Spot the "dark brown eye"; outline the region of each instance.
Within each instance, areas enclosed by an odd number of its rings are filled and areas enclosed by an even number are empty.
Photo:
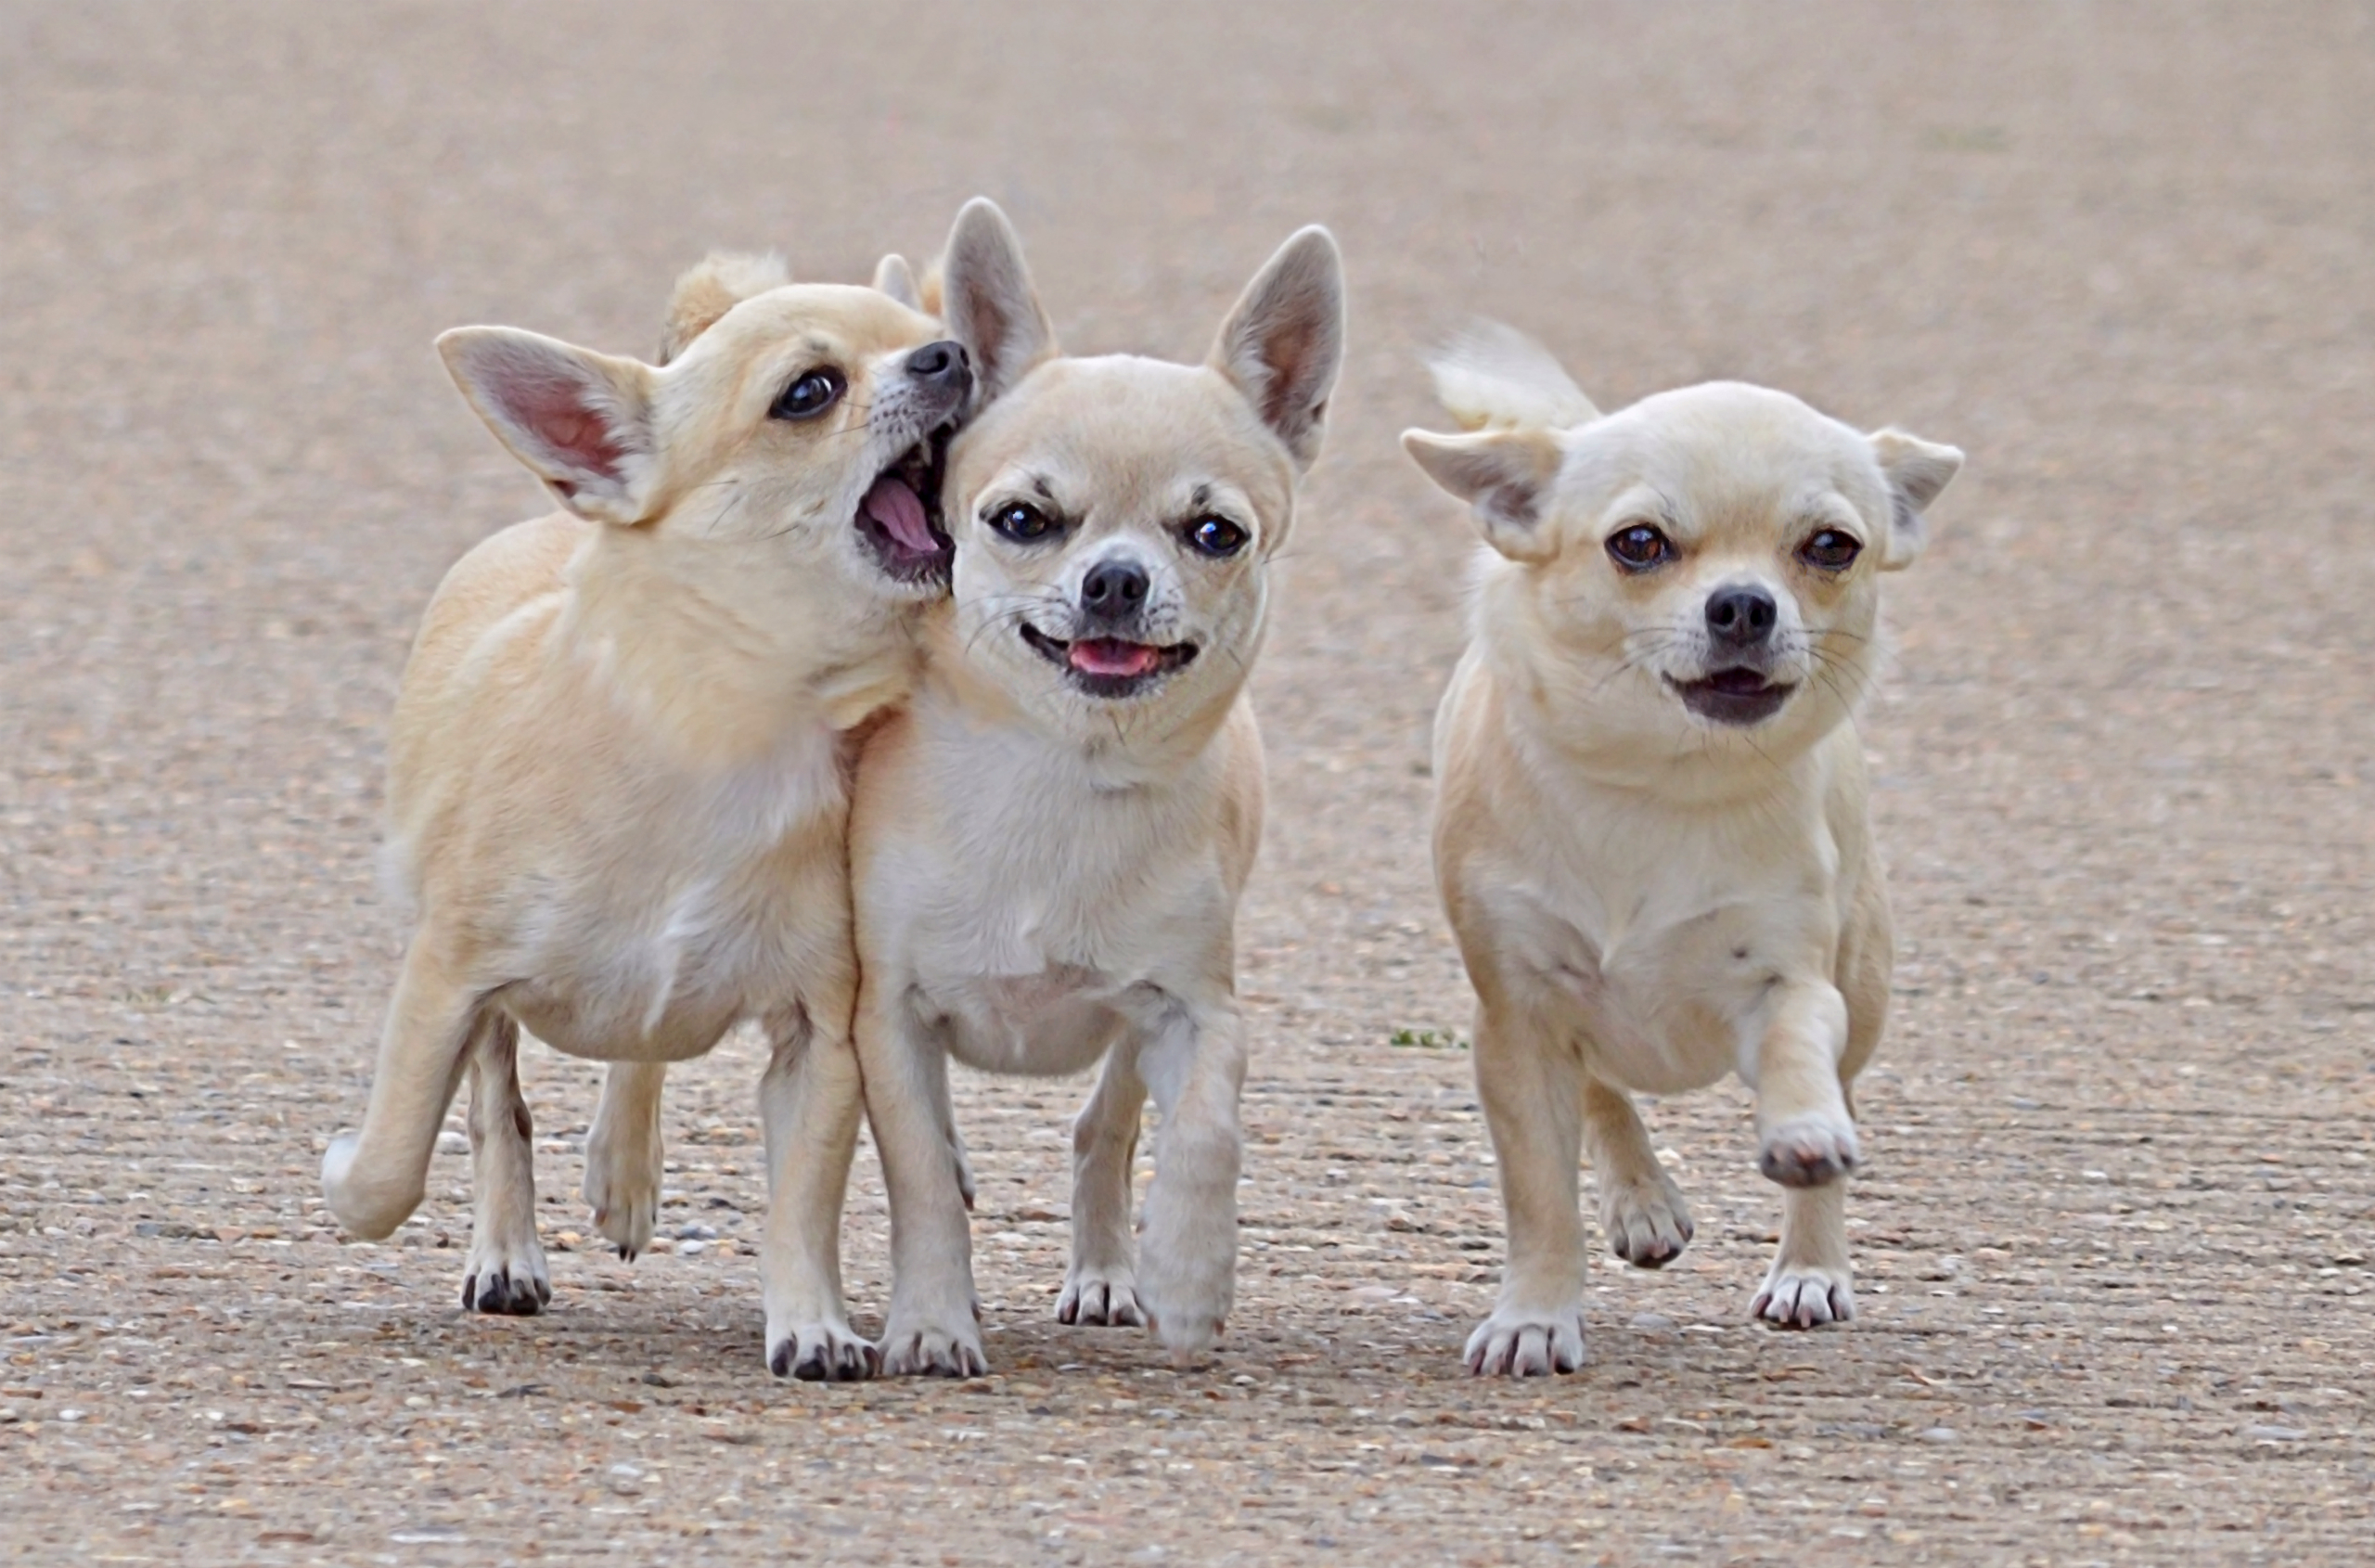
[[[1246,545],[1249,535],[1244,528],[1227,519],[1216,516],[1206,516],[1190,524],[1188,530],[1188,541],[1199,552],[1210,557],[1224,558],[1234,555]]]
[[[1621,530],[1608,539],[1606,546],[1609,554],[1624,570],[1633,572],[1648,572],[1674,558],[1675,551],[1671,541],[1659,528],[1644,523],[1636,523]]]
[[[1041,540],[1053,531],[1057,524],[1043,512],[1025,503],[1016,502],[992,509],[984,515],[984,520],[993,530],[1008,539],[1021,543],[1032,543]]]
[[[1842,572],[1852,565],[1861,552],[1862,546],[1858,541],[1842,531],[1827,529],[1817,533],[1800,548],[1800,557],[1808,565],[1823,572]]]
[[[769,411],[772,418],[795,421],[812,418],[823,414],[838,402],[846,387],[845,379],[831,367],[821,367],[807,372],[796,379],[777,399]]]

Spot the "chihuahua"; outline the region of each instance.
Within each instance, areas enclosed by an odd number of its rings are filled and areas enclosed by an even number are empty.
[[[740,1019],[758,1020],[771,1047],[761,1092],[771,1197],[763,1260],[767,1362],[779,1375],[867,1376],[875,1353],[849,1326],[840,1287],[839,1216],[863,1098],[848,1028],[855,994],[845,840],[853,731],[904,698],[915,674],[917,617],[945,591],[951,547],[934,515],[946,444],[976,390],[962,336],[918,309],[905,266],[887,259],[875,288],[789,284],[770,262],[715,257],[679,282],[661,366],[608,356],[512,328],[460,328],[438,340],[444,365],[496,438],[546,484],[563,510],[497,533],[453,568],[431,603],[406,668],[390,739],[390,867],[418,909],[360,1129],[332,1140],[322,1166],[326,1200],[342,1225],[366,1239],[386,1236],[416,1208],[443,1112],[467,1073],[475,1203],[463,1300],[479,1312],[537,1313],[551,1290],[534,1220],[530,1117],[515,1073],[521,1029],[566,1052],[615,1064],[587,1145],[585,1189],[601,1230],[629,1256],[648,1242],[661,1193],[659,1094],[665,1063],[704,1054]]]
[[[1434,363],[1438,393],[1467,433],[1406,432],[1405,449],[1440,487],[1470,505],[1484,541],[1468,648],[1439,709],[1434,855],[1442,896],[1479,1000],[1472,1055],[1507,1209],[1510,1260],[1495,1310],[1467,1342],[1467,1364],[1477,1374],[1543,1374],[1580,1365],[1587,1254],[1578,1203],[1579,1154],[1597,1169],[1601,1223],[1614,1254],[1645,1268],[1670,1263],[1692,1236],[1690,1215],[1628,1097],[1697,1089],[1733,1071],[1753,1091],[1761,1171],[1785,1189],[1778,1251],[1751,1312],[1774,1324],[1812,1327],[1854,1316],[1842,1180],[1859,1160],[1850,1086],[1880,1041],[1890,986],[1893,938],[1855,714],[1875,677],[1881,573],[1909,566],[1924,546],[1924,511],[1959,469],[1962,453],[1891,430],[1866,435],[1781,392],[1731,382],[1684,388],[1603,417],[1543,350],[1508,328],[1483,328]]]
[[[1150,1325],[1175,1360],[1196,1360],[1218,1335],[1233,1301],[1245,1034],[1235,988],[1235,913],[1260,837],[1264,788],[1260,739],[1245,687],[1264,636],[1270,563],[1290,531],[1297,482],[1316,457],[1343,344],[1343,288],[1336,244],[1316,226],[1293,236],[1248,286],[1200,366],[1127,356],[1064,358],[1009,240],[975,256],[955,241],[944,275],[952,315],[968,287],[979,376],[995,402],[953,444],[944,494],[956,552],[953,599],[927,611],[925,668],[912,702],[868,739],[860,764],[850,832],[862,987],[854,1034],[892,1208],[893,1289],[880,1351],[886,1373],[973,1375],[986,1369],[971,1273],[968,1176],[949,1096],[948,1058],[985,1071],[1038,1075],[1103,1071],[1073,1129],[1072,1253],[1057,1314],[1065,1323]],[[1149,1091],[1162,1116],[1140,1264],[1133,1258],[1131,1172]]]

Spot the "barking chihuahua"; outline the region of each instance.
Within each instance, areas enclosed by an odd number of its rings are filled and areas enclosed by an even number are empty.
[[[1213,1342],[1233,1301],[1244,1035],[1235,994],[1234,914],[1260,838],[1264,765],[1245,684],[1264,636],[1269,562],[1290,532],[1297,479],[1315,458],[1343,344],[1342,264],[1326,231],[1310,227],[1291,238],[1248,287],[1199,367],[1126,356],[1062,359],[1023,269],[1006,242],[971,256],[958,236],[945,271],[952,319],[968,287],[979,375],[996,401],[953,445],[945,493],[956,555],[954,599],[928,612],[925,671],[912,703],[868,739],[860,766],[851,838],[862,984],[855,1036],[892,1207],[894,1286],[881,1350],[886,1372],[971,1375],[984,1370],[966,1213],[970,1185],[949,1100],[947,1058],[992,1072],[1063,1075],[1104,1063],[1100,1079],[1075,1124],[1072,1261],[1057,1312],[1065,1322],[1152,1325],[1175,1359],[1193,1360]],[[1162,1119],[1140,1266],[1133,1263],[1131,1177],[1142,1109],[1150,1089]]]
[[[1437,717],[1434,849],[1440,889],[1480,1003],[1472,1058],[1501,1175],[1511,1254],[1496,1310],[1467,1342],[1468,1365],[1479,1374],[1565,1372],[1581,1364],[1587,1255],[1578,1207],[1578,1153],[1597,1168],[1602,1227],[1615,1254],[1646,1268],[1671,1262],[1693,1233],[1681,1193],[1660,1163],[1628,1095],[1696,1089],[1733,1071],[1754,1093],[1761,1170],[1786,1189],[1778,1253],[1751,1310],[1773,1323],[1811,1327],[1853,1317],[1842,1180],[1859,1159],[1850,1087],[1881,1036],[1892,960],[1891,919],[1868,820],[1865,763],[1854,715],[1874,675],[1881,573],[1910,565],[1924,545],[1924,510],[1958,470],[1962,454],[1891,430],[1865,435],[1777,391],[1721,382],[1663,393],[1603,418],[1544,351],[1507,328],[1484,328],[1435,364],[1438,392],[1469,434],[1405,433],[1405,448],[1441,487],[1471,505],[1485,542],[1468,649]]]
[[[588,1144],[585,1189],[602,1231],[630,1255],[649,1241],[662,1181],[658,1098],[665,1063],[704,1054],[739,1019],[758,1019],[771,1046],[761,1094],[771,1191],[763,1267],[769,1365],[803,1377],[865,1376],[874,1353],[849,1327],[839,1283],[838,1219],[862,1098],[848,1027],[856,991],[845,870],[850,731],[904,697],[914,675],[916,616],[945,589],[950,546],[933,519],[944,445],[975,390],[966,350],[916,307],[904,264],[886,262],[879,288],[788,285],[769,264],[722,257],[686,276],[671,308],[665,367],[607,356],[514,328],[463,328],[439,339],[443,362],[488,428],[552,491],[564,511],[498,533],[452,569],[430,608],[404,678],[390,741],[390,859],[418,908],[360,1130],[333,1140],[322,1169],[328,1206],[358,1236],[386,1236],[418,1204],[439,1122],[467,1072],[475,1203],[463,1299],[476,1311],[536,1313],[550,1295],[535,1227],[530,1119],[515,1073],[521,1028],[565,1052],[616,1063]]]

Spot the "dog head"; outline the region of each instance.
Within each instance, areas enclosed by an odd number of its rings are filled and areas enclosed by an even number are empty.
[[[1770,756],[1817,739],[1850,715],[1875,675],[1879,573],[1910,565],[1924,545],[1924,510],[1960,469],[1962,453],[1891,430],[1864,434],[1781,392],[1738,383],[1713,383],[1659,394],[1601,417],[1546,353],[1506,328],[1483,328],[1435,362],[1438,392],[1468,433],[1405,432],[1404,447],[1438,485],[1471,505],[1485,540],[1504,561],[1489,571],[1479,626],[1487,639],[1532,662],[1547,699],[1606,746],[1658,756],[1747,744]]]
[[[774,258],[714,256],[680,279],[669,310],[661,366],[613,357],[513,328],[470,327],[443,333],[437,346],[457,386],[495,435],[573,513],[673,552],[678,569],[699,572],[740,611],[763,620],[767,612],[755,598],[779,591],[788,575],[833,589],[802,598],[855,616],[887,601],[931,599],[946,590],[952,548],[937,515],[944,455],[956,426],[975,404],[976,379],[966,346],[918,306],[905,265],[888,257],[874,287],[790,284]],[[960,264],[997,264],[999,258],[973,253]]]
[[[1200,366],[1126,355],[1063,358],[1021,270],[1000,279],[977,267],[964,276],[1001,284],[970,297],[953,263],[944,282],[948,320],[967,323],[987,391],[1005,394],[965,431],[951,452],[947,495],[956,555],[952,656],[1048,728],[1095,743],[1190,733],[1225,713],[1243,684],[1264,635],[1268,563],[1290,530],[1296,482],[1316,457],[1343,344],[1343,288],[1338,250],[1326,231],[1313,226],[1291,237],[1246,288]]]

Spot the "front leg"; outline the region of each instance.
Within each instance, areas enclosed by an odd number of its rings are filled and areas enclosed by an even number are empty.
[[[464,1308],[481,1313],[529,1316],[540,1313],[552,1295],[547,1263],[537,1235],[533,1169],[533,1122],[517,1077],[518,1024],[511,1018],[490,1008],[481,1013],[468,1057],[471,1089],[469,1112],[473,1192],[473,1227],[462,1294]]]
[[[881,1369],[888,1375],[981,1376],[986,1372],[970,1260],[969,1222],[950,1137],[955,1116],[949,1102],[945,1047],[907,996],[869,970],[862,983],[855,1035],[867,1114],[882,1166],[892,1218],[892,1293],[880,1346]]]
[[[1152,1091],[1162,1120],[1146,1210],[1138,1296],[1149,1321],[1177,1366],[1191,1366],[1209,1353],[1233,1305],[1237,1247],[1237,1187],[1243,1159],[1239,1101],[1246,1066],[1243,1023],[1232,996],[1200,1006],[1169,997],[1138,1047],[1138,1070]],[[1113,1048],[1124,1052],[1136,1042],[1123,1040]]]
[[[610,1063],[587,1142],[582,1191],[597,1229],[613,1243],[622,1258],[632,1261],[650,1245],[662,1196],[664,1156],[661,1112],[666,1063],[623,1060]]]
[[[1145,1319],[1137,1299],[1132,1227],[1132,1178],[1147,1087],[1138,1072],[1131,1041],[1110,1049],[1096,1089],[1074,1121],[1071,1265],[1056,1313],[1060,1322],[1088,1325],[1143,1326]]]
[[[819,1025],[806,1009],[793,1008],[765,1020],[772,1053],[760,1090],[769,1167],[770,1200],[763,1263],[768,1365],[775,1374],[810,1381],[855,1381],[872,1376],[880,1364],[878,1353],[851,1328],[841,1290],[839,1241],[842,1208],[863,1100],[856,1052],[839,1021],[849,1015],[847,988],[835,987],[835,995],[818,996],[817,1014],[833,1025]]]
[[[1849,1035],[1846,1001],[1828,983],[1809,983],[1785,990],[1770,1014],[1758,1046],[1754,1083],[1762,1171],[1785,1187],[1783,1225],[1778,1255],[1752,1305],[1752,1315],[1783,1326],[1810,1327],[1853,1318],[1854,1302],[1844,1217],[1845,1177],[1861,1158],[1841,1071]]]
[[[1495,1310],[1467,1341],[1466,1363],[1476,1375],[1532,1376],[1575,1370],[1584,1359],[1583,1300],[1589,1259],[1579,1203],[1580,1103],[1585,1077],[1578,1051],[1547,1022],[1513,1007],[1481,1007],[1471,1052],[1479,1094],[1495,1150],[1508,1232],[1508,1261]]]

